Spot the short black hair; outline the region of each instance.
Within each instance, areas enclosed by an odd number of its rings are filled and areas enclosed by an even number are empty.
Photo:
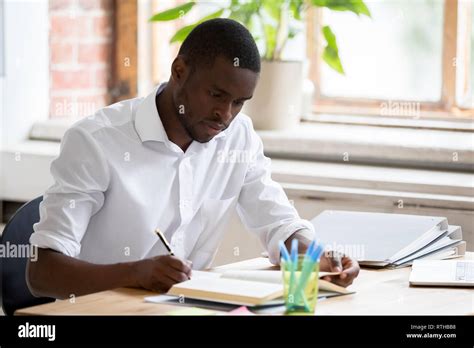
[[[219,56],[223,56],[233,63],[237,62],[237,66],[258,73],[260,72],[260,55],[256,44],[251,34],[245,27],[235,20],[223,18],[216,18],[201,23],[194,28],[183,42],[180,48],[178,55],[184,55],[186,61],[194,67],[202,65],[212,66],[215,60]]]

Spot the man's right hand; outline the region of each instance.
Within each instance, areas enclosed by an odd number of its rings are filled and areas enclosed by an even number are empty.
[[[192,263],[191,261],[183,260],[175,256],[168,255],[164,255],[148,259],[137,261],[134,266],[137,283],[138,286],[146,289],[155,291],[166,292],[175,284],[190,279]]]

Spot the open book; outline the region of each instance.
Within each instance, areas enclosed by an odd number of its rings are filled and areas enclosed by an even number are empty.
[[[166,294],[186,298],[249,306],[254,306],[270,304],[282,304],[283,289],[282,276],[281,271],[265,270],[233,270],[220,273],[214,272],[193,271],[192,279],[184,282],[175,284]],[[353,293],[345,288],[321,279],[319,281],[319,289],[323,296],[332,296]],[[319,272],[319,276],[335,275],[339,273]]]

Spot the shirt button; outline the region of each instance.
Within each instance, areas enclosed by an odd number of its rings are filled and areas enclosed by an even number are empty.
[[[181,234],[177,234],[179,235],[176,235],[172,238],[171,245],[174,248],[176,248],[180,246],[183,242],[183,236]]]
[[[186,208],[190,206],[191,204],[191,200],[187,199],[184,199],[180,201],[180,207]]]

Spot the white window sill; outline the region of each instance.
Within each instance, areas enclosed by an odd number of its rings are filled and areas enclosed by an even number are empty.
[[[272,158],[272,177],[287,189],[309,197],[323,197],[364,195],[368,197],[389,196],[396,198],[405,197],[406,205],[410,201],[414,204],[421,204],[474,211],[474,173],[422,169],[398,168],[387,166],[364,165],[353,163],[336,163]],[[12,147],[4,149],[0,152],[2,165],[4,169],[1,174],[0,199],[18,201],[26,201],[44,192],[53,182],[49,171],[51,162],[59,154],[60,142],[29,140]]]
[[[374,115],[371,116],[336,114],[313,113],[304,117],[304,121],[315,122],[343,124],[369,125],[386,127],[409,128],[434,129],[443,130],[474,131],[474,124],[471,119],[461,118],[457,118],[454,116],[447,116],[443,118],[413,117],[405,117]]]
[[[339,163],[353,163],[413,167],[474,172],[474,128],[472,122],[463,122],[423,120],[408,120],[411,124],[405,123],[400,127],[395,127],[396,120],[392,119],[385,120],[393,123],[365,124],[367,118],[351,116],[350,121],[357,121],[351,124],[346,123],[346,118],[336,117],[328,118],[320,114],[321,120],[314,122],[302,122],[296,129],[280,131],[257,131],[263,141],[266,154],[274,158],[303,159],[308,160],[329,161]],[[65,132],[77,119],[51,119],[46,121],[36,123],[30,133],[30,139],[60,141]],[[377,118],[374,122],[382,120]]]
[[[316,160],[340,163],[353,163],[383,165],[393,166],[455,170],[472,172],[474,168],[474,132],[468,130],[464,131],[386,127],[370,125],[343,124],[315,122],[303,122],[296,128],[291,130],[277,131],[257,131],[264,143],[265,153],[269,156],[275,158]]]
[[[340,199],[346,201],[357,199],[374,203],[390,200],[390,205],[397,205],[401,199],[405,206],[414,206],[474,211],[474,174],[448,171],[438,171],[422,169],[398,168],[383,166],[376,166],[307,161],[272,159],[272,178],[283,185],[287,193],[309,199]]]
[[[24,202],[43,194],[46,189],[53,184],[53,180],[50,174],[50,165],[53,159],[58,156],[60,148],[60,142],[31,140],[26,141],[0,150],[0,162],[2,166],[0,173],[0,200],[7,200],[11,201]]]
[[[297,129],[282,131],[258,131],[264,143],[265,153],[273,158],[273,176],[278,181],[290,185],[306,185],[305,189],[311,192],[310,184],[324,191],[328,186],[330,192],[350,187],[348,194],[354,190],[383,190],[393,192],[411,192],[415,194],[434,194],[444,196],[459,196],[464,203],[468,204],[467,209],[472,209],[468,198],[474,196],[474,177],[473,173],[474,153],[474,133],[470,131],[462,131],[406,128],[314,122],[303,122]],[[53,141],[29,140],[5,149],[0,152],[3,170],[0,177],[0,199],[24,201],[42,193],[53,182],[49,172],[50,163],[59,153],[60,141],[65,131],[75,120],[54,119],[35,124],[31,132],[31,139],[48,139]],[[34,180],[30,179],[34,172]]]

